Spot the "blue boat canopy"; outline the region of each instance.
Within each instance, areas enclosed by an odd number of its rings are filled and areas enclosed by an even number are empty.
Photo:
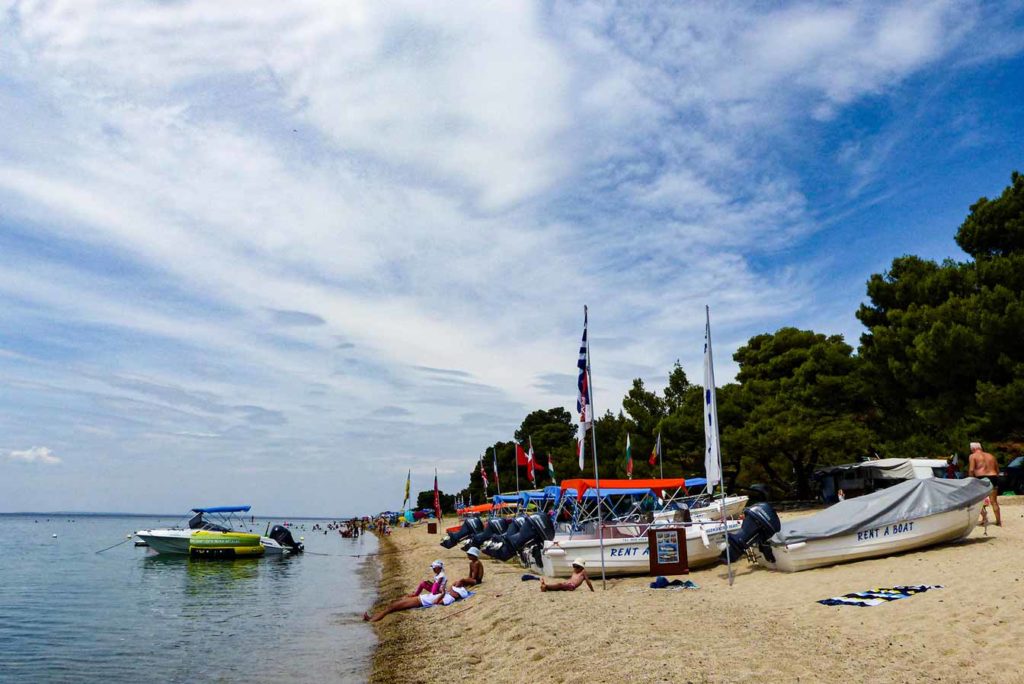
[[[510,503],[519,503],[521,498],[517,495],[511,495],[501,494],[499,495],[493,495],[492,500],[493,504]]]
[[[706,478],[700,477],[696,477],[694,478],[689,478],[685,480],[685,485],[687,489],[694,487],[707,487],[707,482]]]
[[[225,506],[201,508],[193,508],[192,511],[198,513],[221,513],[244,512],[248,512],[252,506],[246,505],[244,506]]]

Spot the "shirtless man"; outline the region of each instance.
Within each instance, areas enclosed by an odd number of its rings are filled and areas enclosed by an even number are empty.
[[[578,558],[572,562],[573,573],[568,581],[555,584],[547,584],[544,578],[541,579],[540,589],[542,592],[551,591],[573,591],[585,582],[590,590],[594,591],[593,585],[587,576],[585,569],[585,561]]]
[[[469,576],[456,581],[453,586],[458,587],[473,587],[483,582],[484,568],[482,563],[479,559],[480,550],[476,547],[470,547],[466,553],[470,561],[469,572]]]
[[[973,441],[970,445],[971,451],[969,460],[968,475],[977,478],[988,478],[993,488],[989,497],[996,520],[996,525],[1001,527],[1001,515],[997,497],[999,482],[999,466],[994,456],[982,450],[981,444]]]

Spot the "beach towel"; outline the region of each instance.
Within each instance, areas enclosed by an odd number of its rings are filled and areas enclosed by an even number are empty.
[[[941,589],[943,585],[901,585],[896,587],[871,589],[863,592],[856,592],[817,601],[819,604],[832,606],[845,605],[861,607],[869,607],[905,598],[934,589]]]

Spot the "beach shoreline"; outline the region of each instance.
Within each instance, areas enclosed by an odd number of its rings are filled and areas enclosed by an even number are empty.
[[[375,624],[379,641],[370,682],[488,681],[493,682],[681,682],[834,681],[852,682],[959,681],[1024,681],[1019,672],[1015,625],[1024,605],[1024,496],[1002,499],[1005,528],[977,529],[964,541],[882,558],[789,574],[738,563],[734,587],[728,585],[724,565],[696,571],[687,576],[700,586],[698,590],[652,590],[649,577],[612,578],[602,592],[599,568],[590,568],[597,592],[541,593],[537,582],[520,580],[525,571],[517,564],[484,560],[487,577],[475,596],[452,606],[404,611]],[[440,538],[419,527],[396,530],[387,543],[378,603],[396,598],[427,577],[431,559],[443,558],[451,582],[465,574],[469,562],[459,550],[439,547]],[[943,585],[940,589],[871,608],[819,605],[816,600],[874,588],[915,584]]]

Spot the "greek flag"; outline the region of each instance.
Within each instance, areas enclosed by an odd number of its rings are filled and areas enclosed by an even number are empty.
[[[719,430],[716,399],[710,327],[709,307],[706,307],[706,332],[704,352],[704,421],[706,448],[705,455],[705,465],[706,477],[709,490],[722,481],[720,464],[721,460],[719,437]]]
[[[579,371],[578,378],[578,388],[577,411],[579,415],[579,427],[577,436],[578,444],[578,458],[580,471],[584,470],[584,444],[586,431],[590,428],[592,419],[592,409],[591,394],[589,385],[587,332],[587,308],[585,307],[585,319],[577,366]]]

